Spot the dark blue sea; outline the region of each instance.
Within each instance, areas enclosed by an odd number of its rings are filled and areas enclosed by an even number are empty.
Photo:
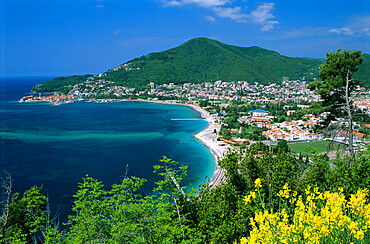
[[[0,78],[0,169],[5,170],[12,175],[14,186],[13,191],[22,193],[33,185],[42,186],[44,193],[48,196],[52,215],[58,215],[61,221],[65,221],[68,214],[74,214],[70,211],[73,201],[73,196],[78,188],[78,184],[87,174],[103,182],[107,189],[114,183],[119,183],[122,176],[128,169],[128,175],[142,177],[148,180],[144,188],[145,192],[149,193],[158,177],[153,173],[153,165],[158,164],[160,159],[165,156],[188,166],[188,178],[184,184],[195,186],[211,176],[214,168],[214,160],[211,153],[199,142],[192,136],[207,126],[207,122],[202,120],[181,121],[170,118],[200,118],[199,114],[190,108],[183,106],[158,104],[142,102],[94,103],[84,102],[78,102],[56,106],[45,103],[18,103],[21,97],[28,94],[34,85],[50,79],[52,77],[27,77],[11,78]]]

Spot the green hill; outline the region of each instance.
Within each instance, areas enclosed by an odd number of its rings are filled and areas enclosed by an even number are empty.
[[[301,58],[295,58],[283,56],[276,52],[256,47],[240,47],[228,45],[217,41],[205,38],[195,38],[175,48],[161,52],[148,54],[148,55],[135,59],[106,72],[107,78],[128,86],[138,86],[147,84],[149,82],[154,82],[158,84],[172,82],[176,84],[188,82],[192,82],[199,83],[214,80],[233,81],[242,80],[267,84],[273,82],[281,82],[284,75],[292,79],[301,79],[304,75],[308,80],[318,76],[318,65],[323,62],[317,59]]]
[[[240,80],[254,82],[258,82],[265,84],[276,82],[281,82],[283,75],[292,79],[302,79],[302,77],[309,81],[319,77],[319,65],[325,61],[321,59],[290,57],[281,55],[274,51],[268,50],[258,47],[241,47],[229,45],[213,40],[206,38],[195,38],[175,48],[160,52],[147,54],[149,55],[136,58],[106,72],[105,79],[114,81],[116,85],[122,85],[130,87],[139,87],[147,84],[153,82],[160,84],[172,82],[176,84],[187,83],[185,82],[197,83],[220,80],[227,81],[236,81]],[[72,76],[52,79],[46,82],[41,86],[36,87],[33,89],[39,93],[41,88],[43,92],[50,91],[65,91],[66,82],[73,85],[86,79],[86,76]],[[370,84],[370,55],[364,53],[364,62],[360,67],[354,78],[361,80],[368,85]]]
[[[70,87],[76,84],[83,83],[89,77],[93,75],[89,75],[87,74],[85,75],[75,75],[71,76],[57,77],[37,85],[33,87],[32,92],[38,93],[51,92],[57,92],[66,93],[73,88]]]
[[[353,78],[357,79],[363,82],[364,85],[370,86],[370,55],[368,54],[363,54],[364,60],[362,64],[360,65],[358,70],[353,76]]]

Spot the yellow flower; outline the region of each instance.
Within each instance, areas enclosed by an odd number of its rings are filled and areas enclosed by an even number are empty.
[[[352,209],[357,210],[362,207],[363,207],[366,201],[366,196],[367,198],[369,189],[366,189],[362,190],[358,190],[356,194],[351,194],[350,198],[350,202],[349,200],[348,204]]]
[[[290,195],[291,190],[289,189],[287,184],[286,183],[283,187],[283,190],[280,190],[277,194],[277,196],[282,197],[289,198],[289,193]]]
[[[256,225],[256,224],[252,216],[250,219],[251,226],[252,225],[254,228]]]
[[[249,195],[247,196],[245,196],[243,200],[245,202],[245,206],[248,202],[249,203],[251,196]]]
[[[308,186],[306,190],[305,191],[306,195],[309,195],[310,194],[310,190],[311,186]]]
[[[360,231],[355,232],[354,237],[359,240],[362,240],[364,237],[364,232],[362,230],[358,230]]]
[[[338,243],[344,235],[348,239],[355,238],[360,241],[364,240],[370,228],[370,204],[367,197],[370,194],[368,189],[358,191],[350,197],[348,204],[341,189],[336,192],[330,192],[320,193],[317,188],[311,189],[309,186],[306,190],[306,196],[297,196],[297,192],[293,192],[291,200],[295,199],[294,210],[290,216],[285,208],[275,213],[267,211],[257,211],[254,217],[250,218],[252,229],[248,238],[239,240],[243,243],[315,243],[319,244],[321,241],[325,243]],[[279,196],[288,198],[291,194],[287,184],[278,193]],[[251,192],[248,197],[252,198],[255,193]]]
[[[250,192],[250,194],[249,195],[244,197],[243,201],[245,202],[245,205],[250,202],[251,197],[252,198],[255,199],[256,197],[256,193],[254,192]]]
[[[349,230],[353,231],[353,232],[357,230],[357,223],[352,221],[351,221],[348,227]]]
[[[285,198],[289,198],[289,195],[291,190],[289,189],[287,184],[285,184],[283,188],[284,190],[283,195]]]
[[[260,178],[257,178],[254,182],[256,189],[258,187],[262,187]]]
[[[240,239],[241,244],[247,244],[248,242],[247,238],[243,237]]]

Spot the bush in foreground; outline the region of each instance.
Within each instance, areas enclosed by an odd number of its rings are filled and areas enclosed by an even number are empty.
[[[307,188],[303,196],[291,191],[287,185],[277,194],[280,198],[281,205],[278,211],[274,213],[266,209],[264,202],[261,199],[261,195],[259,189],[261,186],[260,179],[255,180],[256,189],[243,199],[248,207],[262,206],[250,220],[252,227],[249,238],[242,237],[240,243],[339,243],[370,243],[370,206],[368,197],[369,193],[369,189],[358,190],[356,194],[352,194],[347,202],[343,192],[343,188],[340,188],[335,192],[328,191],[321,193],[318,188],[311,189],[311,187]]]

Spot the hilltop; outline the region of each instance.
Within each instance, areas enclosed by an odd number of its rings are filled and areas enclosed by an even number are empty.
[[[325,60],[319,59],[284,56],[276,52],[255,46],[251,47],[241,47],[224,44],[218,41],[206,38],[196,38],[190,40],[179,46],[165,51],[153,53],[131,60],[111,69],[104,73],[104,79],[114,81],[116,85],[121,85],[129,87],[139,87],[144,86],[151,82],[158,84],[171,83],[178,84],[189,83],[200,83],[219,80],[226,81],[239,81],[258,82],[262,84],[276,83],[280,83],[284,76],[288,77],[292,80],[305,78],[308,82],[319,77],[319,65]],[[86,80],[87,75],[81,76],[59,77],[48,81],[34,88],[34,92],[39,92],[64,91],[68,90],[67,83],[71,85],[80,83]],[[360,65],[359,70],[354,77],[361,80],[366,84],[370,84],[370,55],[364,53],[364,63]]]
[[[106,72],[107,79],[122,82],[123,85],[131,86],[144,85],[150,82],[155,82],[159,84],[171,82],[178,84],[189,82],[196,83],[200,83],[214,80],[233,81],[242,80],[266,84],[274,82],[281,82],[284,75],[292,79],[301,79],[304,77],[311,79],[318,76],[318,67],[322,60],[306,58],[294,58],[281,55],[277,52],[268,50],[258,47],[241,47],[224,44],[218,41],[205,38],[197,38],[188,41],[178,47],[157,53],[153,53],[134,59]]]

